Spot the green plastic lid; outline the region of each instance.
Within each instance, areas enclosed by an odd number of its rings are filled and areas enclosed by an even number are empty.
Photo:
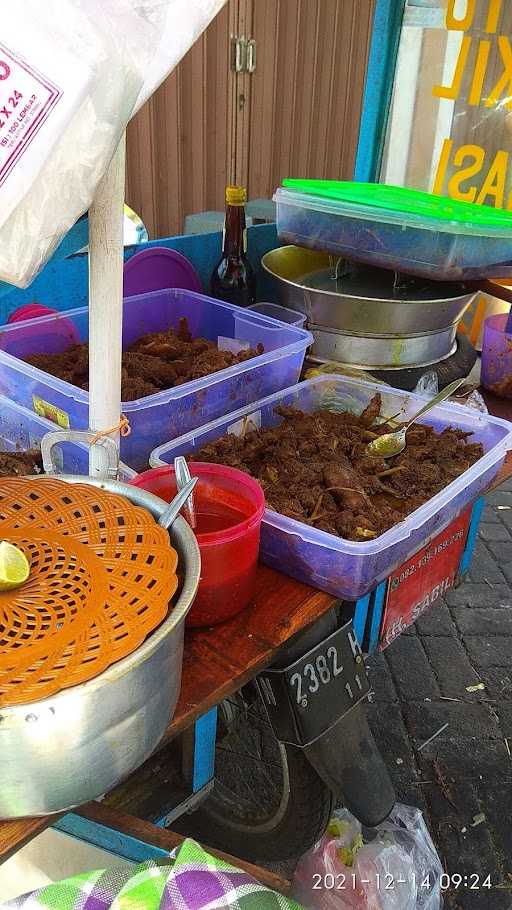
[[[508,229],[512,231],[512,213],[502,209],[456,200],[406,187],[375,183],[285,178],[282,185],[296,192],[323,197],[334,201],[345,202],[390,211],[399,216],[411,214],[425,218],[463,224],[481,228]]]

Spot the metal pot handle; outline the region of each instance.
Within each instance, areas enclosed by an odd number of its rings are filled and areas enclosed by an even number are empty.
[[[117,480],[119,465],[119,452],[115,441],[108,437],[97,438],[97,434],[91,431],[61,430],[45,434],[41,441],[41,453],[44,471],[49,475],[59,475],[59,467],[55,455],[56,446],[64,442],[81,443],[90,448],[95,437],[94,446],[102,450],[102,462],[98,476],[104,479]]]

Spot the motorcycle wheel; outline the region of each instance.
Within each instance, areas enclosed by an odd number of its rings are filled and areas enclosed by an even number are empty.
[[[253,682],[219,705],[215,765],[215,782],[213,791],[198,810],[173,824],[174,828],[207,844],[253,862],[269,861],[276,862],[298,857],[318,841],[326,829],[333,807],[333,796],[299,749],[278,743],[269,724],[257,685]]]

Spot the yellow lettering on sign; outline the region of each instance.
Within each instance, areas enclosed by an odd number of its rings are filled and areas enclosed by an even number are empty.
[[[479,41],[477,56],[468,99],[469,105],[477,105],[480,103],[483,85],[485,77],[491,44],[491,40],[485,39]]]
[[[475,10],[475,0],[466,0],[466,11],[462,18],[456,18],[455,11],[456,0],[449,0],[446,13],[446,28],[452,30],[459,30],[464,31],[470,28],[473,21]]]
[[[502,5],[502,0],[490,0],[488,10],[488,15],[486,23],[486,32],[492,34],[496,33],[497,27]]]
[[[432,191],[436,195],[441,195],[443,189],[444,181],[453,143],[453,139],[445,139],[443,142],[436,173]]]
[[[432,90],[432,94],[437,97],[455,100],[460,92],[461,84],[471,46],[472,40],[472,36],[464,36],[462,40],[460,49],[451,86],[435,85]]]
[[[447,0],[445,24],[447,29],[464,32],[474,26],[478,33],[496,36],[492,39],[475,37],[476,46],[473,55],[472,34],[461,35],[461,42],[451,84],[433,86],[432,93],[435,97],[454,101],[459,98],[463,82],[468,86],[467,105],[512,111],[512,38],[498,33],[504,6],[503,0],[479,0],[478,8],[475,0]],[[484,148],[474,144],[465,144],[457,148],[451,138],[445,138],[442,145],[432,190],[435,195],[445,193],[452,198],[479,204],[492,204],[497,208],[512,208],[512,191],[506,196],[505,188],[512,178],[512,153],[503,149],[496,151],[489,166]],[[501,65],[501,72],[496,78],[495,57]],[[484,29],[474,20],[477,9]],[[470,57],[476,62],[471,72]],[[512,113],[505,120],[512,119]]]
[[[490,107],[495,106],[503,94],[508,100],[505,103],[505,107],[510,111],[512,107],[512,49],[509,38],[502,35],[498,37],[498,45],[504,66],[503,72],[500,78],[488,96],[485,103],[486,107]]]
[[[509,153],[503,150],[498,150],[492,163],[476,200],[478,204],[483,204],[488,196],[492,197],[497,208],[503,207],[508,163],[509,157]]]
[[[70,423],[68,414],[54,405],[40,398],[39,396],[34,395],[32,396],[33,408],[35,413],[55,423],[60,427],[64,429],[70,429]]]
[[[481,170],[485,157],[485,153],[484,149],[476,145],[471,145],[467,144],[458,148],[453,158],[454,165],[458,167],[463,164],[467,158],[472,159],[472,163],[462,168],[453,175],[448,182],[448,195],[452,198],[470,202],[474,202],[477,192],[477,187],[473,185],[469,187],[465,191],[461,189],[462,182],[471,178]]]

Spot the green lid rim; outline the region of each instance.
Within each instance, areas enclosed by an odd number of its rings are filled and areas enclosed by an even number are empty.
[[[312,195],[338,201],[390,211],[396,215],[409,214],[439,221],[474,225],[475,227],[508,228],[512,231],[512,212],[478,204],[436,195],[412,188],[384,184],[343,181],[312,180],[285,178],[282,185],[300,194]]]

